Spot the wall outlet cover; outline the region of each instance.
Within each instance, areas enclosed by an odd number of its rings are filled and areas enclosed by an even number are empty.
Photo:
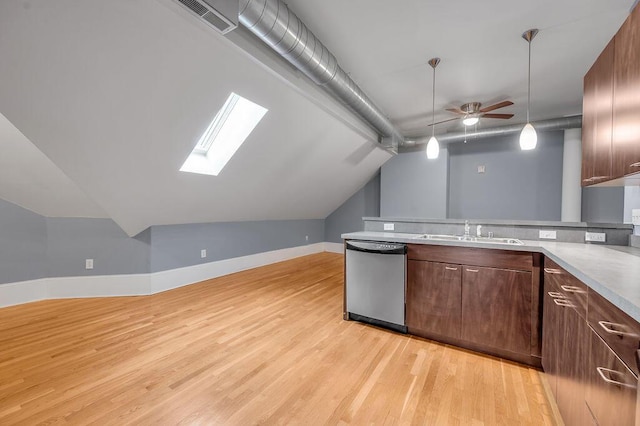
[[[88,271],[89,270],[93,269],[94,265],[94,260],[92,259],[86,259],[85,262],[85,267]]]
[[[479,165],[477,168],[477,172],[480,174],[482,174],[486,172],[486,168],[485,165]]]
[[[384,231],[393,231],[395,229],[394,224],[395,223],[384,223]]]
[[[640,226],[640,209],[632,209],[632,224],[636,226]]]
[[[553,230],[539,230],[539,238],[542,239],[549,239],[553,240],[557,239],[557,231]]]
[[[585,233],[585,241],[590,242],[605,242],[606,240],[606,233],[586,232]]]
[[[207,251],[206,249],[202,249],[200,255],[201,253],[201,258],[206,258],[207,256]]]

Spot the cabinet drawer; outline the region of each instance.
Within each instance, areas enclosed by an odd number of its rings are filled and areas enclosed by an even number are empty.
[[[533,267],[533,254],[528,252],[524,252],[479,248],[414,244],[408,244],[408,259],[413,260],[423,260],[444,263],[462,264],[473,266],[479,266],[526,271],[532,271]]]
[[[635,361],[635,353],[638,349],[640,344],[640,324],[605,299],[596,292],[589,288],[588,293],[588,321],[590,325],[596,332],[635,374],[638,375],[638,367]]]
[[[637,380],[634,375],[595,332],[590,331],[590,360],[587,371],[587,388],[585,400],[598,424],[602,426],[609,425],[622,426],[627,425],[632,426],[635,422],[635,411],[637,388]]]
[[[587,319],[588,291],[588,287],[583,283],[551,260],[545,258],[544,273],[545,282],[553,283],[555,290],[551,296],[555,299],[562,299],[556,303],[573,308],[583,319]]]

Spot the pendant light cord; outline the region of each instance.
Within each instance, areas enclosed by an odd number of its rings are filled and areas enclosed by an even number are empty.
[[[530,110],[530,104],[531,82],[531,40],[528,40],[528,92],[527,113],[527,123],[530,123],[530,116],[529,118]]]
[[[433,84],[432,93],[433,93],[432,100],[432,137],[434,137],[435,133],[435,88],[436,70],[434,66],[433,69]]]

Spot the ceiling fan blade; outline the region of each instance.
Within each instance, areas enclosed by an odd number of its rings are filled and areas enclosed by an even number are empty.
[[[454,117],[456,118],[453,118],[437,122],[433,124],[428,124],[429,127],[433,125],[437,125],[443,123],[449,122],[452,121],[461,119],[458,117]]]
[[[509,101],[503,101],[496,104],[480,109],[479,112],[484,113],[482,112],[487,112],[491,111],[508,106],[513,105],[513,102]]]
[[[467,114],[467,113],[458,108],[449,108],[445,110],[451,112],[458,114],[465,115]]]
[[[505,119],[509,119],[513,117],[515,115],[513,114],[500,114],[491,113],[487,114],[483,114],[482,117],[486,118]]]

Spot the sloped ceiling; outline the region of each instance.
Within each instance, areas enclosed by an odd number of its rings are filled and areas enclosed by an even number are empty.
[[[483,119],[478,127],[490,127],[526,122],[528,44],[520,37],[524,31],[531,28],[541,29],[532,44],[532,80],[531,119],[538,120],[582,113],[582,78],[627,17],[634,0],[460,0],[408,0],[398,1],[376,0],[326,0],[322,1],[288,0],[288,5],[338,58],[342,66],[359,85],[379,106],[405,135],[430,135],[432,83],[432,71],[427,61],[434,56],[443,59],[437,68],[436,107],[436,121],[455,117],[446,108],[457,107],[467,102],[477,101],[487,105],[507,99],[516,104],[495,112],[516,114],[511,120]],[[438,126],[437,131],[460,131],[463,127],[460,120]]]
[[[367,181],[391,155],[373,145],[367,136],[354,129],[255,62],[230,42],[190,17],[180,6],[168,0],[58,1],[40,0],[0,2],[0,112],[51,161],[130,235],[159,224],[251,220],[324,218]],[[178,172],[197,140],[232,90],[270,110],[218,177]]]
[[[7,120],[4,116],[0,113],[0,199],[6,200],[47,217],[79,217],[102,218],[107,217],[104,211],[70,179]]]

